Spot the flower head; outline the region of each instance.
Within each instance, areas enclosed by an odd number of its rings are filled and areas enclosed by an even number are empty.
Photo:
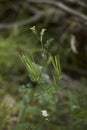
[[[47,111],[48,110],[43,110],[41,111],[43,116],[46,117],[50,116],[49,115]]]

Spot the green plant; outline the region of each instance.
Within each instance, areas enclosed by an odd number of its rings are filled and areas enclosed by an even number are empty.
[[[48,39],[44,45],[43,38],[45,31],[45,29],[42,29],[39,35],[35,27],[35,26],[31,28],[32,31],[38,39],[40,41],[41,45],[41,49],[40,51],[42,59],[42,63],[36,63],[34,58],[33,54],[27,54],[24,52],[22,53],[20,57],[26,68],[30,79],[31,79],[32,84],[29,83],[27,86],[23,86],[20,88],[20,92],[23,99],[21,103],[21,107],[19,113],[19,123],[24,121],[25,120],[30,120],[29,124],[30,123],[32,123],[36,121],[36,117],[40,119],[37,122],[36,126],[42,124],[41,127],[44,128],[45,123],[47,128],[48,128],[48,124],[51,124],[52,116],[56,109],[57,98],[57,94],[59,89],[58,85],[58,81],[61,77],[61,69],[60,64],[59,57],[55,56],[54,58],[51,54],[50,51],[48,51],[50,45],[53,40],[53,39]],[[53,69],[54,73],[52,79],[50,77],[47,72],[47,69],[49,65],[51,65]],[[26,113],[30,113],[28,117],[26,114]],[[25,119],[21,118],[24,117]],[[50,116],[51,118],[48,117]],[[45,111],[45,115],[44,113]],[[48,113],[50,114],[47,114]]]
[[[41,44],[40,54],[41,58],[38,63],[38,60],[36,61],[34,54],[30,52],[28,55],[26,52],[21,53],[20,57],[28,73],[29,79],[30,80],[29,84],[25,85],[20,87],[19,91],[22,99],[19,105],[20,105],[19,115],[18,118],[19,120],[17,126],[13,129],[16,130],[72,130],[73,128],[76,130],[80,129],[79,124],[82,122],[83,124],[83,128],[86,128],[86,125],[87,123],[83,123],[81,119],[80,117],[78,120],[78,117],[81,112],[80,106],[79,106],[76,94],[78,94],[79,93],[72,92],[68,87],[60,86],[58,83],[58,81],[62,78],[61,74],[61,70],[59,56],[53,56],[50,51],[49,48],[50,47],[52,42],[53,42],[53,39],[50,39],[45,42],[43,37],[45,32],[45,29],[42,29],[40,33],[38,33],[35,27],[34,25],[31,29],[34,34],[37,38]],[[52,74],[50,75],[48,71],[49,71],[49,68],[51,68]]]

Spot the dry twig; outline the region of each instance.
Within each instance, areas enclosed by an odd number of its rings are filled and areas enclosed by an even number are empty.
[[[57,7],[69,13],[79,17],[84,20],[87,21],[87,15],[83,14],[83,13],[69,7],[62,2],[61,1],[49,0],[29,0],[30,3],[36,3],[45,4],[49,4]]]
[[[60,9],[71,14],[81,18],[83,20],[87,22],[87,15],[86,15],[81,12],[71,8],[62,2],[61,1],[51,0],[28,0],[27,3],[28,1],[30,5],[30,3],[39,4],[46,4],[51,5]],[[30,24],[35,22],[42,18],[46,15],[46,12],[44,11],[39,10],[34,6],[28,5],[27,4],[27,9],[28,7],[29,6],[29,9],[35,14],[33,16],[25,20],[17,21],[18,22],[4,23],[0,23],[0,29],[4,29],[9,28],[15,26],[13,25],[23,26],[27,24]],[[83,1],[81,4],[81,1],[78,1],[80,5],[84,5]],[[71,0],[74,1],[75,3],[75,0]],[[71,1],[69,0],[68,0],[66,1]]]
[[[86,3],[82,0],[67,0],[67,2],[68,2],[79,5],[80,6],[86,8],[87,7],[87,3]]]
[[[41,12],[39,12],[33,16],[25,20],[22,20],[17,22],[5,23],[0,23],[0,29],[7,29],[16,25],[19,26],[23,26],[27,24],[30,24],[37,21],[42,18],[45,14],[42,10]]]

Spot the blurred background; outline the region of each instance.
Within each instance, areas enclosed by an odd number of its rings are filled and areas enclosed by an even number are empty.
[[[81,115],[78,117],[85,120],[80,123],[83,125],[83,129],[81,126],[81,130],[86,129],[87,127],[87,114],[86,110],[87,106],[87,100],[86,102],[87,96],[87,1],[85,0],[18,0],[0,0],[0,130],[11,130],[11,127],[12,123],[17,122],[18,105],[17,104],[20,99],[18,91],[18,89],[21,85],[25,85],[30,82],[29,81],[26,70],[23,65],[20,59],[19,55],[21,51],[26,51],[26,52],[30,51],[34,53],[40,48],[40,45],[38,41],[32,34],[30,29],[34,24],[38,30],[43,29],[41,28],[46,28],[46,34],[44,38],[45,39],[52,38],[50,37],[54,38],[54,43],[50,49],[53,55],[57,55],[57,53],[60,57],[62,73],[63,77],[61,81],[60,82],[61,85],[68,86],[76,91],[76,95],[79,94],[80,100],[79,102],[81,106],[81,111],[85,117]],[[40,56],[36,54],[36,55],[37,60]],[[9,107],[13,108],[9,112]],[[9,116],[10,117],[10,121],[8,121]],[[80,128],[75,129],[79,130]],[[13,107],[14,105],[15,103],[15,107]],[[85,126],[84,124],[85,121]]]

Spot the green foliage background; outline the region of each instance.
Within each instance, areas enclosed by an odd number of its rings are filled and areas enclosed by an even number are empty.
[[[86,89],[87,84],[86,80],[87,76],[87,56],[81,48],[86,48],[83,43],[83,38],[85,43],[87,40],[86,34],[87,30],[87,26],[83,20],[78,18],[73,15],[68,13],[49,5],[39,4],[34,3],[32,4],[27,0],[23,1],[23,0],[19,1],[15,0],[4,0],[0,2],[0,130],[12,130],[16,123],[17,126],[19,116],[22,112],[23,106],[27,107],[23,117],[19,117],[22,119],[18,126],[14,129],[18,129],[24,130],[29,129],[42,130],[46,129],[49,130],[74,130],[72,129],[78,130],[82,130],[87,129],[87,105],[86,101],[87,95],[87,87]],[[54,90],[50,90],[49,93],[45,93],[38,99],[40,103],[44,103],[43,107],[38,105],[34,106],[32,104],[29,106],[27,105],[28,103],[29,94],[33,92],[30,86],[34,86],[27,72],[20,59],[20,54],[25,51],[29,55],[31,51],[33,57],[35,58],[35,63],[39,63],[43,66],[43,60],[42,60],[40,51],[41,47],[37,38],[32,34],[30,28],[34,25],[36,25],[38,34],[42,28],[46,28],[46,32],[43,40],[45,45],[46,40],[52,37],[54,40],[48,50],[53,55],[51,56],[59,55],[61,64],[62,73],[69,76],[68,81],[64,80],[65,81],[59,81],[58,89],[62,94],[59,93],[59,97],[52,95]],[[20,24],[23,20],[30,19],[35,13],[34,9],[44,12],[41,18],[29,23],[20,26]],[[73,33],[76,38],[77,42],[82,44],[78,49],[78,55],[71,51],[70,41]],[[49,118],[53,120],[53,123],[49,123],[51,122],[42,117],[41,112],[42,109],[46,109],[49,111],[54,110],[53,114]],[[79,8],[76,4],[72,4],[68,3],[68,4],[64,1],[69,7],[82,11],[82,13],[87,13],[86,9],[82,7]],[[52,78],[53,73],[52,66],[48,66],[47,70],[47,74]],[[44,93],[41,90],[37,89],[36,93],[40,92]],[[25,92],[21,96],[19,91],[20,91]],[[57,105],[54,101],[59,100],[59,102]],[[42,87],[47,85],[45,83]],[[78,82],[75,85],[74,82]],[[39,121],[41,118],[41,124]],[[8,106],[12,105],[11,108]],[[56,110],[54,109],[56,105]],[[29,118],[28,113],[30,116]],[[66,119],[63,118],[66,117]]]

